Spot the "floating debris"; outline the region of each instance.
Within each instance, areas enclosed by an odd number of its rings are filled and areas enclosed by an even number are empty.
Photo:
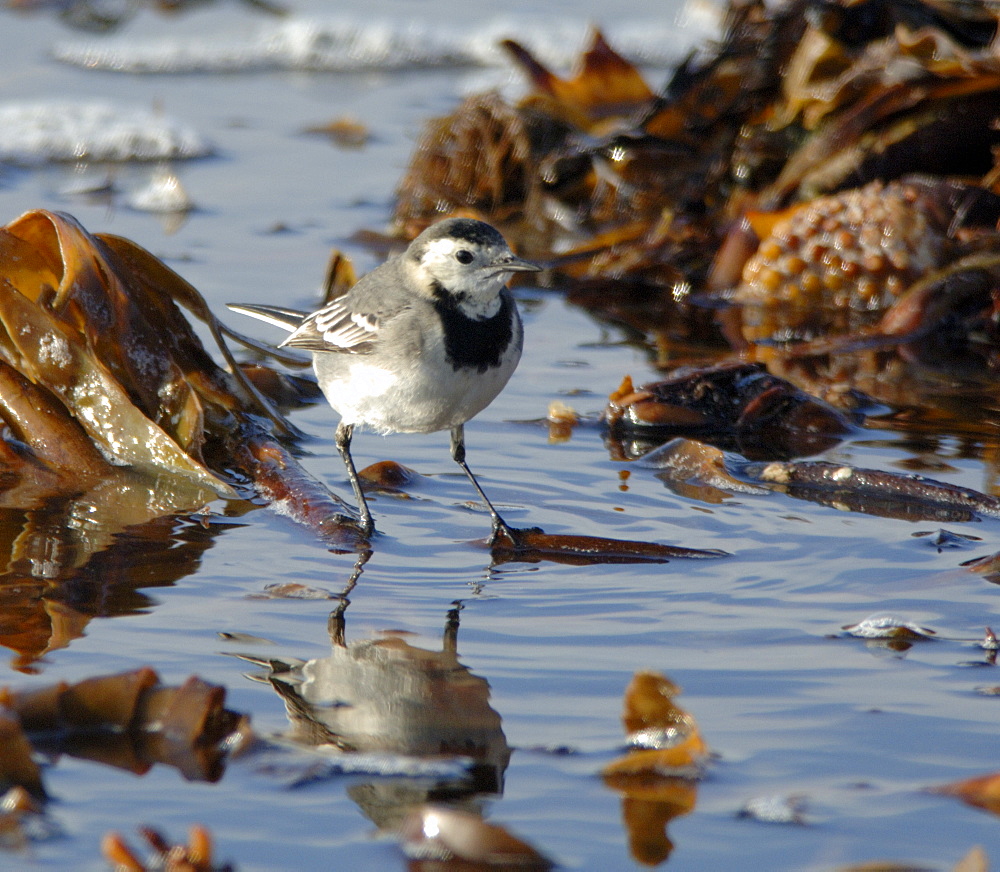
[[[605,767],[602,774],[606,777],[643,775],[699,777],[707,758],[708,749],[692,716],[674,703],[674,698],[681,690],[662,674],[645,671],[636,673],[625,692],[622,720],[632,751]]]
[[[987,651],[994,652],[1000,650],[1000,640],[990,627],[986,627],[984,638],[978,644],[980,648]]]
[[[424,805],[412,811],[400,828],[401,847],[407,856],[416,860],[455,861],[508,870],[514,869],[532,872],[551,869],[554,864],[531,845],[512,835],[503,827],[489,823],[471,812],[438,805]]]
[[[336,146],[347,149],[358,149],[364,147],[370,139],[370,131],[366,125],[354,118],[341,117],[322,125],[311,126],[305,129],[306,133],[323,135],[329,138]]]
[[[996,815],[1000,815],[1000,772],[977,777],[927,789],[932,793],[956,797],[969,805],[988,811]]]
[[[549,443],[558,443],[567,441],[571,438],[573,430],[580,422],[580,416],[572,407],[559,400],[554,400],[549,403],[546,416],[546,420],[549,426]]]
[[[131,193],[127,201],[131,208],[141,211],[160,213],[185,213],[194,208],[194,204],[175,171],[165,164],[155,169],[147,185]]]
[[[924,538],[929,546],[933,546],[940,554],[946,548],[959,548],[966,547],[973,542],[980,542],[983,538],[972,535],[957,533],[940,528],[937,532],[927,531],[921,531],[911,534],[915,538]]]
[[[373,490],[395,493],[400,493],[413,484],[419,477],[416,471],[397,462],[387,460],[372,464],[359,471],[358,475],[363,487],[366,491]]]
[[[166,872],[235,872],[235,867],[231,863],[215,864],[212,857],[214,851],[213,840],[208,829],[200,825],[194,825],[190,828],[187,844],[171,845],[159,831],[150,827],[141,827],[138,832],[154,853],[145,862],[135,853],[120,834],[113,832],[106,833],[101,842],[102,854],[117,872],[152,872],[157,869]]]
[[[674,847],[666,831],[670,820],[694,811],[697,797],[696,779],[702,774],[708,755],[708,749],[692,716],[673,702],[681,689],[661,673],[643,671],[636,673],[625,692],[622,720],[632,751],[603,768],[602,777],[604,784],[622,794],[622,815],[628,834],[630,852],[637,861],[648,866],[658,865],[668,858]]]
[[[841,628],[851,636],[864,639],[894,639],[907,641],[924,640],[932,639],[937,633],[933,630],[907,621],[900,617],[888,614],[873,614],[856,624],[845,625]]]
[[[778,795],[760,796],[752,798],[743,805],[736,815],[741,818],[748,818],[765,823],[803,825],[807,823],[805,816],[806,802],[805,796],[798,794]]]
[[[989,686],[978,686],[974,689],[976,694],[983,696],[1000,697],[1000,685],[991,685]]]
[[[767,463],[729,463],[729,469],[733,474],[753,483],[772,487],[793,497],[817,502],[840,509],[898,518],[966,522],[982,517],[1000,518],[1000,499],[971,489],[942,482],[913,474],[887,472],[822,461],[778,462]]]

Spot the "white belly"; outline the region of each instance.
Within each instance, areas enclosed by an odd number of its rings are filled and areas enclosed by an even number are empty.
[[[482,373],[471,369],[455,370],[447,364],[426,369],[415,366],[404,372],[393,372],[377,365],[366,355],[314,354],[314,365],[320,385],[330,405],[339,413],[345,423],[366,427],[380,433],[401,432],[427,433],[448,429],[464,423],[488,406],[504,387],[515,368],[520,354],[512,349],[500,367]]]

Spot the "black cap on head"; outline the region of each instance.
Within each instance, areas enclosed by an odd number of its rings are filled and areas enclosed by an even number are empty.
[[[449,218],[436,223],[425,229],[414,241],[414,248],[420,248],[419,243],[434,239],[449,237],[461,240],[476,245],[506,245],[504,238],[495,228],[484,222],[475,219],[465,218]]]

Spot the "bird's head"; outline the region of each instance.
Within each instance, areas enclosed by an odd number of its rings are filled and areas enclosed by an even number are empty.
[[[446,296],[466,314],[475,318],[491,317],[498,310],[500,303],[498,296],[508,279],[516,272],[538,271],[541,267],[515,256],[499,231],[488,224],[474,219],[454,218],[435,223],[413,240],[406,252],[407,265],[424,291],[438,298]]]

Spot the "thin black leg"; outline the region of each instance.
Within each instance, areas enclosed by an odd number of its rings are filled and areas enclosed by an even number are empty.
[[[486,506],[490,514],[492,522],[492,532],[489,540],[490,544],[494,543],[499,535],[503,533],[515,543],[519,542],[517,532],[504,521],[491,503],[467,464],[465,458],[464,428],[462,424],[451,429],[451,453],[454,460],[463,469],[479,496]]]
[[[346,610],[350,603],[349,595],[355,587],[372,553],[369,549],[360,553],[357,558],[351,574],[339,597],[340,601],[338,605],[328,616],[328,632],[333,646],[342,648],[346,647],[346,639],[345,630],[346,626],[345,615]]]
[[[350,449],[354,426],[340,422],[337,428],[335,438],[336,445],[347,470],[361,516],[360,530],[364,536],[370,537],[374,531],[374,522],[360,484]]]

